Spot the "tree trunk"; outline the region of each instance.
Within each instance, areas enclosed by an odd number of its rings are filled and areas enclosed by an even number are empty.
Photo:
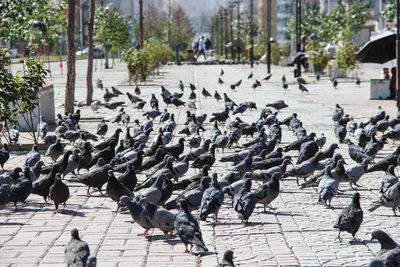
[[[68,15],[67,38],[67,78],[65,94],[65,98],[64,111],[70,113],[74,113],[74,102],[75,80],[76,76],[75,67],[75,46],[74,41],[75,19],[75,0],[68,0]]]
[[[86,79],[87,85],[87,89],[86,106],[90,106],[93,96],[93,85],[92,81],[93,77],[93,34],[94,23],[95,7],[95,0],[91,0],[90,3],[90,17],[88,27],[88,60],[87,75]]]
[[[105,54],[105,69],[109,69],[108,53],[108,50],[105,46],[104,48]]]
[[[143,48],[144,41],[144,37],[143,22],[143,0],[139,0],[139,23],[140,39],[140,47]]]

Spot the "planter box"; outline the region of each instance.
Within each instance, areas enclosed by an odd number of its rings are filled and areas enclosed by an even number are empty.
[[[380,99],[378,100],[385,99],[386,99],[390,97],[390,79],[371,79],[370,82],[370,98],[371,100],[375,100]]]
[[[47,85],[40,90],[39,100],[40,114],[39,113],[39,107],[35,108],[31,113],[32,115],[32,119],[35,131],[37,130],[37,126],[39,122],[40,115],[44,117],[44,121],[49,124],[53,124],[55,121],[55,117],[54,94],[54,89],[53,85]],[[16,126],[19,131],[24,132],[30,131],[29,125],[26,121],[30,122],[29,114],[26,113],[21,115]]]

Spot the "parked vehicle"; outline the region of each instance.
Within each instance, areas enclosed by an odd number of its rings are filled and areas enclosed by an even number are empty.
[[[94,58],[104,58],[105,54],[104,49],[96,47],[95,47],[93,52],[94,54]],[[88,48],[85,48],[76,52],[76,55],[80,56],[81,55],[88,55]]]

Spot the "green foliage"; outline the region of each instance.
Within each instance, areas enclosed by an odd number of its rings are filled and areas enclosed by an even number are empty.
[[[45,84],[46,78],[49,70],[44,68],[42,64],[36,60],[29,59],[25,61],[26,69],[24,73],[18,72],[16,76],[8,72],[5,66],[6,61],[5,54],[7,50],[0,50],[0,73],[3,73],[0,76],[0,122],[1,122],[8,126],[16,123],[21,115],[23,114],[32,112],[39,104],[39,97],[40,90]],[[33,133],[32,135],[37,143],[36,136],[33,130],[34,126],[30,120],[30,127]]]
[[[275,42],[271,44],[271,59],[273,64],[279,64],[281,57],[283,52],[281,47],[279,47],[279,44]]]
[[[180,44],[181,49],[185,49],[191,45],[191,42],[194,37],[194,30],[192,26],[189,18],[179,4],[172,9],[171,16],[171,33],[170,42],[171,48],[175,48],[176,44]]]
[[[135,76],[139,77],[143,80],[146,80],[147,76],[154,70],[160,67],[160,65],[165,63],[173,58],[172,51],[166,46],[152,39],[146,41],[142,49],[134,49],[132,48],[124,52],[122,56],[122,60],[126,62],[128,69],[130,77]]]
[[[353,42],[349,41],[345,41],[340,48],[336,54],[336,58],[338,66],[344,70],[350,69],[354,69],[356,67],[357,59],[356,54],[359,49]]]
[[[129,47],[130,42],[129,33],[129,27],[127,21],[123,16],[117,9],[113,8],[109,5],[98,7],[95,13],[94,32],[95,33],[94,40],[99,44],[100,44],[107,49],[115,51],[119,49],[123,49]]]
[[[44,38],[42,34],[38,29],[34,29],[28,25],[28,21],[35,20],[45,23],[47,27],[48,38],[48,42],[55,44],[63,34],[66,26],[66,15],[62,12],[66,7],[66,0],[2,0],[0,3],[0,39],[7,40],[13,39],[27,41],[34,39],[44,41]]]
[[[325,50],[323,45],[321,45],[318,39],[313,39],[315,40],[310,40],[307,45],[307,50],[316,52],[319,54],[314,53],[310,53],[309,56],[309,57],[313,64],[320,64],[322,71],[327,65],[329,60],[329,56]]]
[[[396,12],[397,8],[396,5],[396,1],[394,0],[385,0],[384,2],[388,4],[384,7],[384,8],[380,14],[382,16],[389,22],[394,22],[396,16]]]

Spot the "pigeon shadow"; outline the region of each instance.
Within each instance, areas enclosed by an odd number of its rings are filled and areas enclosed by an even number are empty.
[[[69,215],[81,217],[85,217],[85,214],[82,212],[76,211],[74,210],[64,209],[60,211],[59,214],[65,215]]]
[[[28,224],[16,222],[6,222],[4,223],[0,222],[0,226],[6,226],[10,225],[8,226],[16,225],[20,226],[27,225],[28,225]]]
[[[275,213],[273,212],[267,211],[267,213],[260,212],[262,213],[259,214],[272,214],[282,216],[303,216],[305,215],[295,213],[283,212],[279,212],[279,211]]]
[[[190,253],[191,255],[203,257],[204,256],[215,255],[218,253],[214,252],[208,251],[205,251],[201,252],[192,252]]]
[[[182,242],[181,240],[173,239],[168,239],[163,241],[170,245],[176,245],[182,243]]]

